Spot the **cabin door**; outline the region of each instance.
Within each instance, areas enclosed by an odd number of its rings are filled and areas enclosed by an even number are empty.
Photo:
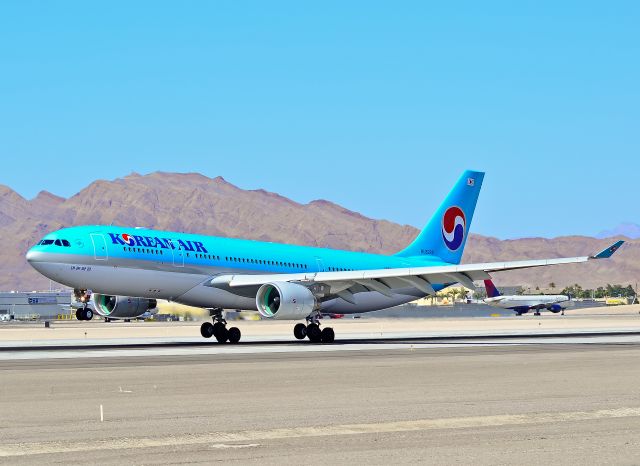
[[[91,233],[90,235],[94,250],[94,256],[95,260],[104,261],[108,260],[108,256],[107,245],[104,235],[97,233]]]

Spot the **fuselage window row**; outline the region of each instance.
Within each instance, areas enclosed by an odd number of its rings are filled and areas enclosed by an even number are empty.
[[[253,259],[230,257],[227,256],[223,259],[228,262],[249,263],[259,265],[265,265],[305,269],[309,269],[307,264],[288,263],[290,262],[277,261],[258,259]],[[123,249],[126,252],[134,252],[152,254],[157,254],[164,255],[164,250],[148,249],[124,246]],[[220,255],[210,254],[204,254],[196,253],[195,257],[199,259],[214,260],[220,261],[221,259]],[[49,241],[53,242],[53,240],[42,240],[41,245],[45,241]],[[185,253],[188,258],[190,253]],[[61,240],[64,242],[69,243],[65,240]]]

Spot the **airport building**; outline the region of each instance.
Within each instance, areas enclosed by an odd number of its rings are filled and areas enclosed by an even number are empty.
[[[0,292],[0,321],[17,320],[52,319],[63,318],[70,315],[71,311],[71,292]]]

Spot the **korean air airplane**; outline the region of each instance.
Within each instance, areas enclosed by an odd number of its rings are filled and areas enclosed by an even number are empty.
[[[96,312],[108,318],[122,318],[136,316],[155,306],[156,298],[209,309],[213,321],[202,324],[201,333],[204,338],[214,337],[220,342],[237,343],[242,335],[237,327],[227,328],[222,309],[256,310],[266,319],[303,320],[294,327],[294,337],[315,342],[333,342],[335,337],[331,327],[319,328],[322,314],[348,314],[375,311],[406,303],[431,294],[455,283],[474,288],[473,281],[490,279],[491,272],[581,262],[609,257],[619,247],[619,243],[594,256],[459,265],[484,177],[483,172],[465,171],[426,226],[406,248],[390,256],[144,229],[107,226],[81,226],[62,229],[47,235],[26,254],[27,261],[46,277],[73,288],[78,299],[91,305]],[[78,318],[90,319],[93,311],[88,306],[78,311]]]

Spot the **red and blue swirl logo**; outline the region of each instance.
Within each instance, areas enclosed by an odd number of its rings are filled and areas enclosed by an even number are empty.
[[[135,243],[134,238],[131,237],[131,235],[124,233],[120,235],[122,236],[121,237],[124,242],[130,246],[133,246]]]
[[[466,218],[462,209],[456,206],[452,206],[445,211],[442,221],[442,234],[443,240],[448,249],[452,251],[457,251],[461,246],[463,244],[466,230]]]

